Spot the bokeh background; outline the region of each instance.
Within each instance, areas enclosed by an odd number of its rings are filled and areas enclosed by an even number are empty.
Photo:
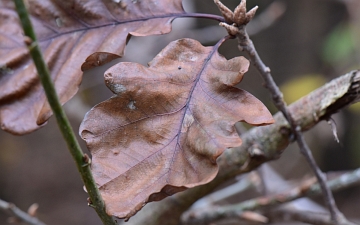
[[[298,1],[248,0],[248,8],[258,5],[259,9],[254,21],[248,27],[252,39],[263,61],[270,67],[275,80],[282,88],[286,101],[290,103],[334,78],[360,67],[360,0],[306,0]],[[87,207],[86,194],[75,166],[53,118],[51,118],[47,125],[32,134],[17,137],[0,130],[0,198],[13,203],[25,210],[33,203],[39,203],[38,217],[48,224],[60,225],[65,224],[73,225],[80,224],[94,225],[101,223],[93,209]],[[360,166],[360,106],[357,104],[334,115],[337,126],[340,143],[335,142],[329,125],[324,122],[305,135],[322,171],[342,171],[355,169]],[[175,20],[172,33],[164,36],[131,38],[122,61],[131,61],[146,65],[170,41],[185,37],[196,38],[205,45],[212,45],[227,33],[214,21],[184,18]],[[103,75],[104,67],[84,75],[82,86],[77,96],[64,106],[76,132],[83,117],[92,106],[110,97],[112,93],[104,86]],[[271,166],[287,179],[297,179],[311,173],[305,161],[300,155],[296,146],[291,145],[279,160],[272,162]],[[240,86],[260,99],[272,112],[276,112],[268,93],[263,87],[263,81],[254,68],[250,68]],[[360,187],[354,187],[336,194],[336,200],[341,210],[350,218],[360,218]],[[185,0],[184,4],[187,11],[220,14],[212,0]],[[236,40],[227,41],[219,51],[228,58],[243,54],[238,51]],[[223,3],[233,10],[240,1],[237,0],[223,0]],[[0,211],[0,224],[7,224],[7,215]],[[83,141],[79,139],[84,150],[86,149]],[[321,204],[321,198],[315,199]]]

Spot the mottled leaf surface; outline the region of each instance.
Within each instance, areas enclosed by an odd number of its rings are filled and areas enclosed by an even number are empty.
[[[264,105],[249,93],[233,86],[240,82],[249,65],[245,58],[239,57],[227,60],[217,52],[218,45],[211,47],[205,47],[195,40],[189,39],[182,39],[171,43],[156,56],[147,67],[134,63],[119,63],[105,71],[105,81],[108,87],[115,95],[111,98],[99,104],[86,114],[80,128],[80,133],[92,154],[92,171],[105,202],[108,213],[121,218],[130,218],[148,202],[160,200],[179,191],[209,182],[214,178],[218,171],[216,160],[225,149],[241,145],[241,141],[234,128],[236,121],[243,121],[255,125],[262,125],[272,123],[274,119]]]
[[[130,35],[143,36],[166,33],[171,31],[171,21],[176,17],[184,13],[180,0],[123,0],[119,1],[113,0],[90,0],[86,1],[72,0],[27,0],[27,6],[38,38],[38,42],[43,52],[45,60],[49,67],[57,90],[62,103],[68,101],[77,91],[82,78],[81,68],[85,70],[105,63],[122,55]],[[12,0],[0,0],[0,116],[1,128],[15,134],[22,134],[30,132],[38,128],[47,121],[51,114],[51,110],[46,101],[45,95],[40,85],[35,67],[31,60],[24,42],[23,32],[19,22]]]

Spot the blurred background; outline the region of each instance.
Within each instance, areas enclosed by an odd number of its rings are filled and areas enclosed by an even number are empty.
[[[258,4],[259,9],[255,18],[248,26],[248,30],[258,52],[267,66],[271,68],[273,77],[284,93],[287,104],[293,102],[330,80],[360,67],[360,0],[306,0],[298,1],[248,0],[248,9]],[[15,203],[19,207],[25,211],[32,203],[39,203],[38,216],[44,223],[57,225],[64,224],[102,224],[93,209],[87,206],[86,195],[79,175],[53,118],[51,118],[47,125],[34,133],[23,136],[14,136],[0,130],[0,199]],[[360,167],[360,105],[356,104],[333,116],[337,126],[340,143],[335,142],[329,125],[324,121],[305,135],[320,167],[324,171],[345,171]],[[225,30],[217,25],[217,21],[185,18],[175,20],[172,33],[161,36],[132,38],[126,48],[125,55],[120,61],[138,62],[145,65],[163,48],[171,41],[186,37],[197,39],[204,45],[213,45],[226,34]],[[110,90],[104,85],[103,74],[106,68],[100,68],[85,74],[79,93],[64,106],[76,132],[86,112],[94,105],[112,96]],[[306,162],[299,153],[297,146],[290,145],[279,160],[270,163],[270,166],[286,180],[295,180],[311,174]],[[335,194],[339,209],[351,219],[360,219],[360,187],[354,187]],[[263,88],[263,80],[254,68],[250,68],[240,86],[257,97],[275,114],[276,110],[266,89]],[[184,5],[187,11],[220,14],[212,0],[197,1],[193,0],[185,0]],[[220,48],[220,52],[227,58],[243,55],[237,48],[237,42],[231,39]],[[238,5],[239,0],[222,0],[232,10]],[[7,215],[0,211],[0,224],[7,224]],[[323,198],[315,198],[321,205]],[[79,139],[84,150],[86,149],[83,141]],[[242,196],[237,200],[245,200]]]

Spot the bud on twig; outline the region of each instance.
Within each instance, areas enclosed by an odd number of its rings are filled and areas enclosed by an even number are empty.
[[[240,25],[244,24],[244,23],[246,19],[246,0],[242,0],[239,5],[235,8],[234,13],[234,22],[238,25]]]
[[[214,0],[214,2],[217,6],[221,13],[224,17],[225,21],[229,24],[232,24],[234,19],[234,13],[227,7],[221,2],[218,0]]]
[[[241,0],[240,4],[235,8],[234,12],[233,12],[228,8],[219,1],[221,0],[214,0],[215,3],[224,17],[226,23],[220,23],[219,25],[225,28],[231,36],[236,36],[238,33],[240,25],[241,26],[245,25],[251,21],[255,14],[258,8],[258,6],[257,6],[253,8],[249,11],[247,13],[246,6],[246,0]]]

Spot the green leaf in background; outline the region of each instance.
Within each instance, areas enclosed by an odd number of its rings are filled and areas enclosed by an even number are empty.
[[[353,38],[351,31],[351,25],[347,23],[341,23],[334,28],[328,35],[324,42],[322,53],[322,58],[326,63],[333,64],[340,64],[350,56],[355,50],[355,41]]]

